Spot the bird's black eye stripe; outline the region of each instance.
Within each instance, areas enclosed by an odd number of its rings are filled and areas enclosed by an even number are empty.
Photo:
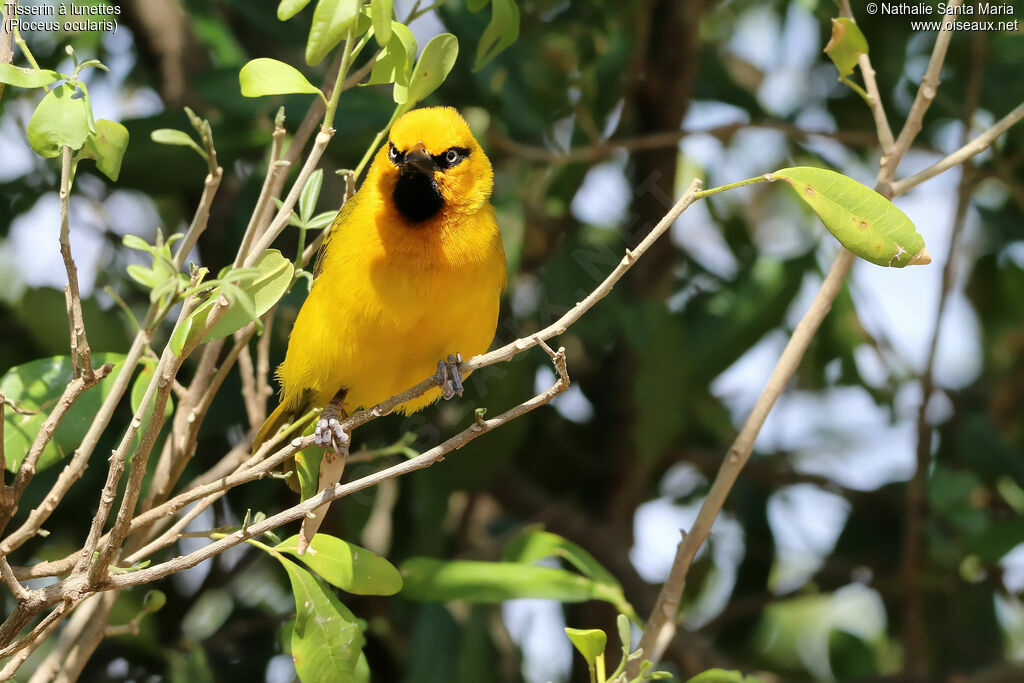
[[[388,157],[390,161],[396,164],[400,163],[404,155],[389,141]]]
[[[470,152],[469,148],[459,147],[452,147],[440,154],[433,156],[434,164],[440,169],[448,169],[457,165],[467,158]]]

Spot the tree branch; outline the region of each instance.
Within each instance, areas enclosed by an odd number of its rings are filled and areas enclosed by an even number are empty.
[[[1023,102],[996,123],[979,135],[962,146],[957,150],[931,166],[902,180],[893,183],[893,189],[894,195],[899,195],[939,174],[964,162],[988,148],[996,139],[1024,117],[1024,104]],[[969,121],[965,125],[969,128]]]

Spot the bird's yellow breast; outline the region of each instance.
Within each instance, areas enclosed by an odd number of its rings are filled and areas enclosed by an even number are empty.
[[[286,359],[279,369],[284,403],[312,400],[313,405],[324,405],[342,388],[349,390],[344,403],[346,411],[372,406],[426,378],[435,371],[438,360],[457,352],[467,358],[486,351],[493,337],[506,275],[504,254],[493,208],[487,203],[470,214],[445,210],[422,224],[411,224],[389,203],[387,194],[370,183],[378,182],[372,175],[339,216],[323,253],[318,275],[292,330]],[[436,389],[402,406],[401,411],[413,411],[435,400],[440,392]]]

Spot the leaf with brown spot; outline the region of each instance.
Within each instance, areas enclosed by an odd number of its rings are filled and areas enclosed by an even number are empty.
[[[829,230],[845,247],[858,256],[876,265],[898,267],[930,263],[930,258],[923,239],[909,218],[887,199],[873,190],[845,176],[830,170],[808,167],[794,167],[780,170],[768,175],[770,179],[783,179],[796,191],[801,200],[810,206]]]

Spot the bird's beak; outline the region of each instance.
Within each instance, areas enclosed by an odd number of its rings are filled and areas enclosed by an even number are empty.
[[[401,164],[401,169],[403,174],[413,174],[417,173],[432,177],[436,167],[433,159],[427,151],[422,143],[418,143],[407,151]]]

